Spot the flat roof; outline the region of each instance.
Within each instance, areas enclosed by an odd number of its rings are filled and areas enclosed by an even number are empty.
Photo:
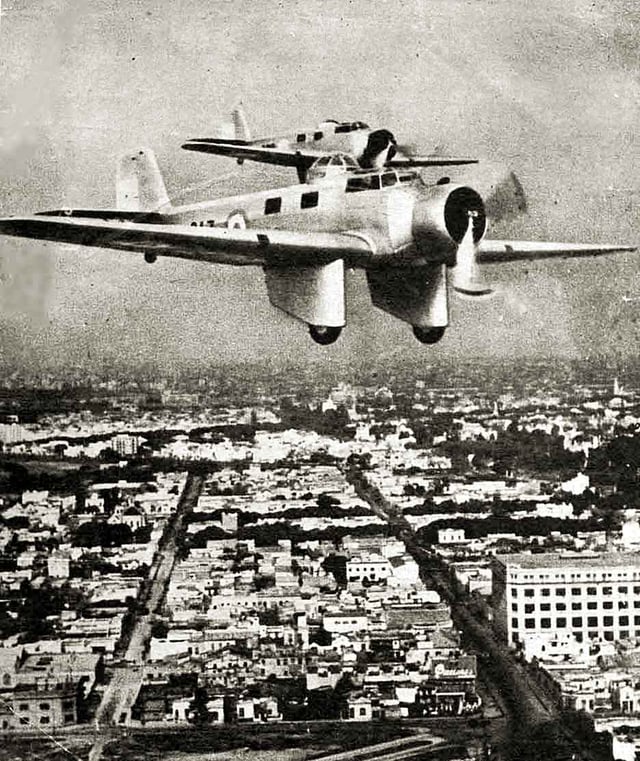
[[[578,568],[582,569],[592,567],[602,568],[613,567],[619,568],[640,566],[640,552],[570,553],[559,553],[549,552],[547,553],[516,553],[496,555],[496,560],[508,567],[515,567],[536,569],[557,567],[564,568]]]

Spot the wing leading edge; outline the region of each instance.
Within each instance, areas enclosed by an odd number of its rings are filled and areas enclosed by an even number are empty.
[[[308,169],[314,164],[316,160],[326,155],[326,151],[314,151],[307,148],[301,149],[270,147],[263,147],[246,141],[236,140],[231,141],[215,138],[203,138],[190,140],[183,144],[182,148],[186,150],[234,158],[240,161],[248,160],[275,165]]]
[[[243,140],[227,140],[220,138],[199,138],[189,140],[181,146],[186,150],[234,158],[240,161],[248,160],[275,165],[286,166],[307,170],[320,158],[327,155],[331,155],[332,151],[320,150],[298,147],[267,147]],[[478,159],[462,157],[435,156],[396,156],[385,161],[385,166],[397,168],[410,168],[463,165],[478,163]]]
[[[343,258],[348,266],[363,266],[374,253],[373,245],[367,237],[356,232],[328,233],[262,229],[239,229],[198,227],[165,223],[148,223],[89,218],[37,215],[26,217],[0,218],[0,234],[76,245],[142,253],[151,257],[166,256],[205,262],[241,265],[321,265]]]
[[[476,252],[477,261],[481,264],[495,264],[513,261],[528,261],[551,258],[569,258],[595,256],[624,252],[631,252],[636,250],[635,246],[611,244],[582,244],[555,242],[546,242],[507,240],[496,240],[484,239],[478,244]]]

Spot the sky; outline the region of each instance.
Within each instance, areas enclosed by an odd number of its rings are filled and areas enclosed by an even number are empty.
[[[0,19],[0,214],[15,214],[60,207],[113,207],[116,159],[125,151],[144,145],[155,150],[171,197],[178,203],[295,181],[290,173],[182,151],[180,145],[186,138],[213,134],[241,98],[255,135],[310,126],[327,118],[363,120],[429,152],[435,146],[481,159],[480,167],[447,172],[482,189],[509,171],[515,171],[527,194],[528,214],[493,226],[491,237],[637,244],[640,238],[639,191],[640,60],[637,55],[640,15],[635,0],[545,0],[524,4],[515,0],[392,0],[374,5],[366,0],[281,0],[263,4],[245,0],[91,0],[2,0]],[[92,368],[116,361],[133,364],[250,361],[277,355],[288,361],[331,361],[371,355],[392,363],[423,354],[427,363],[441,357],[552,354],[574,358],[606,353],[618,361],[637,355],[639,305],[621,299],[640,292],[635,253],[587,260],[494,266],[486,269],[496,295],[473,302],[452,296],[450,327],[440,345],[425,348],[414,339],[410,327],[372,307],[362,272],[348,279],[348,324],[339,341],[329,348],[314,345],[304,326],[269,306],[261,270],[162,259],[150,267],[140,256],[6,238],[0,242],[0,366],[16,369],[80,365]]]

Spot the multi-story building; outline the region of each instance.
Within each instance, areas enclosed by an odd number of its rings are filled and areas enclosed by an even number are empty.
[[[534,554],[520,553],[496,556],[492,562],[493,580],[492,602],[495,626],[509,644],[515,644],[531,637],[553,638],[559,633],[572,633],[579,642],[595,639],[610,641],[640,637],[640,553],[606,553],[548,553]]]
[[[40,688],[29,685],[18,684],[14,690],[3,697],[3,701],[9,709],[10,715],[5,715],[2,720],[2,730],[9,730],[19,729],[25,726],[43,729],[44,727],[55,728],[77,723],[77,701],[76,686],[71,682],[66,683],[52,683]]]
[[[111,439],[111,445],[118,455],[124,457],[136,455],[138,451],[141,441],[140,437],[127,434],[118,434]]]
[[[377,583],[384,582],[391,574],[392,570],[388,559],[378,554],[370,554],[353,557],[347,561],[346,568],[346,573],[348,582],[360,582]]]

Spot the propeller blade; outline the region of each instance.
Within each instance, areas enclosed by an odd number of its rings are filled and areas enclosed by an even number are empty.
[[[468,184],[481,194],[484,200],[487,215],[492,224],[511,221],[526,213],[528,209],[527,195],[519,178],[505,163],[497,161],[483,161],[481,165],[465,167],[458,171],[452,169],[452,181]]]
[[[473,220],[475,212],[469,212],[467,229],[456,253],[456,263],[451,272],[451,279],[452,287],[459,293],[471,296],[483,296],[491,293],[492,289],[486,283],[481,273],[477,260],[477,248],[473,236]]]
[[[527,201],[522,184],[515,173],[512,170],[504,179],[496,184],[489,195],[485,200],[485,206],[488,216],[496,222],[512,219],[520,214],[525,214],[528,210]]]

